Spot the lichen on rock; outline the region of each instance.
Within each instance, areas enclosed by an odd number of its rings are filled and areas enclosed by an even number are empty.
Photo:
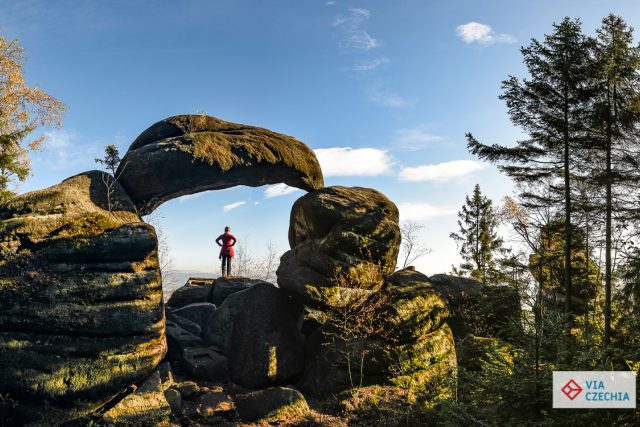
[[[307,190],[314,190],[323,186],[322,172],[314,153],[310,148],[295,138],[258,127],[233,123],[205,115],[180,115],[167,118],[149,127],[135,140],[124,157],[117,172],[120,176],[120,181],[141,213],[148,214],[165,201],[181,196],[207,190],[222,189],[238,185],[259,186],[267,184],[283,183]]]

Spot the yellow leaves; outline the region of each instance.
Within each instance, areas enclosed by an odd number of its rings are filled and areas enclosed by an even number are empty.
[[[23,47],[18,44],[17,40],[8,41],[0,35],[0,132],[7,133],[27,128],[34,128],[38,126],[60,125],[65,108],[63,104],[55,98],[41,90],[38,86],[31,87],[26,83],[23,71],[23,64],[25,60]]]
[[[65,108],[59,100],[41,90],[38,86],[31,87],[26,83],[23,71],[23,64],[25,60],[24,50],[17,40],[8,41],[0,35],[0,135],[8,135],[23,132],[19,138],[6,138],[4,143],[0,145],[0,154],[10,154],[15,157],[6,164],[0,165],[0,175],[6,179],[0,190],[5,190],[11,181],[24,180],[28,174],[30,168],[29,153],[40,149],[45,135],[25,143],[23,136],[42,126],[61,126],[62,118]],[[17,169],[24,172],[17,173]]]

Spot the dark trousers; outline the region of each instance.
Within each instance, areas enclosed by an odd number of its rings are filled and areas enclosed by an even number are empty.
[[[227,256],[223,254],[221,258],[222,262],[222,275],[225,276],[225,265],[226,267],[226,275],[229,276],[231,275],[231,265],[232,257]]]

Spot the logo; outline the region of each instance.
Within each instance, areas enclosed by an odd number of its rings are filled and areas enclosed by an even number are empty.
[[[636,404],[636,373],[625,371],[553,371],[553,408],[635,408]]]
[[[564,394],[571,400],[573,401],[583,390],[572,378],[570,381],[566,383],[564,387],[561,389]]]

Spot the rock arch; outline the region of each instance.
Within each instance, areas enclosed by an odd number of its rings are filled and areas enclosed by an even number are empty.
[[[48,421],[57,424],[89,413],[150,373],[166,353],[165,325],[155,229],[141,220],[140,215],[148,214],[165,201],[183,195],[241,185],[256,186],[282,182],[308,191],[323,187],[322,172],[313,151],[297,139],[261,128],[231,123],[206,115],[180,115],[163,120],[146,129],[132,144],[116,174],[119,178],[107,201],[104,172],[92,171],[79,174],[51,187],[18,196],[0,210],[0,391],[18,402],[18,406],[9,417],[17,423],[49,416]]]
[[[133,143],[124,157],[117,172],[120,182],[142,215],[148,214],[164,202],[177,197],[202,191],[229,188],[237,185],[258,186],[268,184],[283,183],[309,191],[324,187],[321,168],[313,151],[296,138],[257,127],[233,123],[205,115],[180,115],[167,118],[146,129]]]

